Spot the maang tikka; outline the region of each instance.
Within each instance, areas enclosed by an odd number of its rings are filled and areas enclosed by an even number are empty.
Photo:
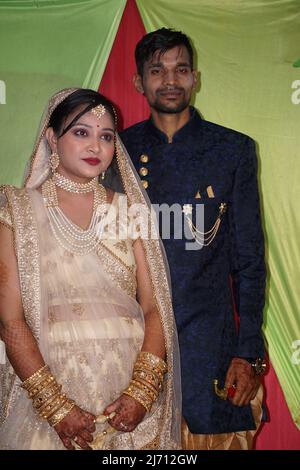
[[[105,106],[102,104],[100,104],[91,109],[91,113],[97,117],[99,119],[105,114],[106,110]],[[115,108],[112,106],[111,106],[113,111],[115,128],[115,131],[117,131],[117,114]]]
[[[99,119],[105,114],[106,110],[105,106],[101,104],[100,104],[93,108],[92,107],[91,113],[97,117]]]

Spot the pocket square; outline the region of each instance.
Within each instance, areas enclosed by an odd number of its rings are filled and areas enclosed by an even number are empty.
[[[195,199],[207,198],[213,198],[215,197],[213,189],[211,185],[210,184],[207,188],[201,191],[202,190],[198,190],[195,195]]]
[[[209,198],[213,198],[215,197],[213,189],[211,185],[209,186],[208,186],[206,190],[207,192],[207,194]]]

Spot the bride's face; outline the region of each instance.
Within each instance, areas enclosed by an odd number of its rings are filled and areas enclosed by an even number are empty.
[[[66,177],[78,182],[84,182],[99,175],[108,168],[111,163],[114,153],[114,124],[111,116],[107,111],[99,118],[90,111],[79,118],[73,126],[61,137],[58,138],[50,127],[47,131],[47,136],[52,150],[59,154],[60,160],[58,172]],[[80,106],[72,113],[67,118],[64,124],[65,129],[74,118],[81,110]]]

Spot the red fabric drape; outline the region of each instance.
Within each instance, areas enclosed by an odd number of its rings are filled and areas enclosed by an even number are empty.
[[[99,90],[115,103],[121,117],[119,124],[119,129],[125,128],[148,117],[149,109],[144,97],[136,92],[132,84],[132,77],[136,70],[134,59],[135,45],[146,32],[134,0],[128,0],[122,19]],[[281,450],[292,449],[300,449],[300,434],[292,420],[282,392],[272,366],[265,379],[267,405],[270,416],[270,422],[264,424],[257,438],[256,449],[262,450],[267,449]]]
[[[136,5],[135,0],[128,0],[123,15],[105,71],[99,89],[99,91],[112,100],[117,107],[119,119],[119,130],[127,127],[139,121],[146,119],[149,115],[149,108],[145,99],[142,95],[136,92],[132,82],[133,75],[136,71],[134,53],[136,44],[146,32]]]
[[[291,416],[282,391],[272,365],[270,365],[270,368],[264,380],[265,386],[265,393],[266,403],[269,415],[270,421],[265,423],[260,430],[256,440],[256,444],[255,448],[258,450],[300,450],[300,432],[294,423]]]

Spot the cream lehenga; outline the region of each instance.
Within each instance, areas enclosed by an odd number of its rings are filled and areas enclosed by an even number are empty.
[[[106,238],[94,244],[94,248],[78,255],[58,242],[51,225],[45,198],[39,188],[49,179],[50,171],[49,161],[50,150],[45,137],[45,132],[52,112],[74,89],[66,89],[52,97],[45,113],[25,179],[24,188],[19,189],[9,186],[0,187],[0,222],[13,230],[25,318],[39,344],[44,359],[66,394],[84,409],[98,415],[128,387],[132,374],[132,370],[143,341],[144,331],[143,313],[136,299],[136,267],[133,252],[134,236],[129,236],[124,240]],[[181,419],[179,355],[176,330],[172,310],[167,264],[159,238],[145,239],[142,242],[146,257],[155,299],[162,323],[167,354],[166,359],[168,371],[164,378],[163,390],[144,419],[133,432],[127,433],[116,432],[110,433],[101,442],[101,449],[175,449],[180,447],[180,425]],[[27,395],[7,358],[3,357],[0,365],[1,381],[1,410],[0,449],[65,449],[54,429],[35,412]],[[153,222],[150,215],[149,203],[122,143],[117,136],[117,162],[114,179],[124,191],[128,205],[140,204],[146,210],[153,230]],[[116,192],[110,208],[117,211],[121,194]],[[104,425],[100,424],[96,431],[101,431]]]

